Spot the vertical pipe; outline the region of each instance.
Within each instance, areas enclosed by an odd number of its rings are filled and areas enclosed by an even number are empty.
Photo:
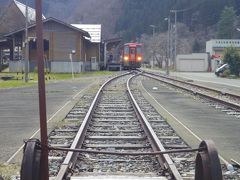
[[[108,68],[106,67],[107,65],[107,42],[104,42],[104,68]]]
[[[28,36],[28,0],[25,0],[25,5],[26,7],[25,12],[26,10],[25,14],[26,18],[25,19],[25,71],[24,69],[25,75],[25,82],[28,82],[28,75],[29,67],[28,69],[29,65],[29,51]]]
[[[101,47],[100,49],[101,41],[100,39],[98,50],[98,70],[100,70],[100,64],[101,62],[100,55],[101,57],[100,53]]]
[[[71,66],[72,80],[74,80],[74,75],[73,66],[73,62],[72,57],[73,53],[70,53],[69,55]]]
[[[174,50],[175,48],[174,53],[175,53],[174,56],[175,56],[174,59],[174,71],[176,67],[176,63],[177,49],[177,11],[173,11],[175,12],[175,45]]]
[[[44,69],[43,52],[44,54],[43,47],[43,33],[42,12],[42,0],[36,0],[36,24],[37,44],[37,51],[38,71],[38,80],[39,98],[39,102],[40,122],[40,131],[42,148],[41,169],[41,180],[48,180],[49,178],[48,155],[48,151],[47,146],[48,145],[47,138],[47,128],[46,107],[46,101],[45,86]]]
[[[167,50],[167,59],[166,66],[167,70],[166,74],[169,75],[169,67],[170,53],[170,15],[168,18],[168,35]]]
[[[3,56],[2,53],[2,49],[0,47],[0,73],[2,70],[3,61],[2,56]]]

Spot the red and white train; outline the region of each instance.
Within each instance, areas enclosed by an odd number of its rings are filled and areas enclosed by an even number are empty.
[[[121,58],[122,65],[123,69],[133,69],[140,68],[143,60],[143,44],[139,43],[127,43],[123,45],[123,48]]]

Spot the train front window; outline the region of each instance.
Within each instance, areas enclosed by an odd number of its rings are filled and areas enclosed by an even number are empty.
[[[141,47],[137,47],[137,54],[141,54]]]
[[[127,47],[124,47],[124,54],[129,54],[129,47],[125,46]]]
[[[135,54],[135,49],[133,48],[131,48],[130,52],[131,54]]]

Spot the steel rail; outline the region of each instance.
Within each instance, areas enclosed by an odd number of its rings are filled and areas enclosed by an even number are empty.
[[[116,155],[129,156],[129,155],[131,156],[148,155],[154,156],[164,154],[181,153],[186,152],[190,152],[203,151],[207,149],[205,148],[200,148],[190,149],[186,149],[168,150],[163,151],[145,152],[119,152],[107,151],[103,151],[84,149],[80,149],[62,148],[48,146],[47,148],[50,150],[64,151],[69,152],[69,151],[83,153],[100,154]]]
[[[146,72],[142,73],[142,75],[156,80],[164,83],[169,84],[177,88],[179,88],[192,93],[203,97],[211,100],[217,102],[224,104],[226,106],[227,106],[236,111],[239,111],[240,109],[240,105],[230,102],[228,102],[224,100],[214,97],[208,95],[200,92],[196,92],[196,91],[190,89],[183,86],[177,85],[171,82],[168,82],[164,80],[162,80],[156,77],[152,77],[154,76],[158,76],[154,74],[155,75],[149,75],[149,73],[144,73]],[[184,83],[186,82],[181,82]]]
[[[111,82],[116,79],[124,76],[130,74],[130,72],[128,72],[115,77],[107,81],[101,86],[96,95],[80,127],[78,131],[70,148],[72,149],[76,149],[82,146],[88,126],[95,108],[97,104],[102,93],[104,87]],[[62,180],[65,176],[68,170],[69,169],[73,167],[77,159],[77,157],[79,153],[70,151],[71,152],[68,152],[65,159],[61,166],[57,176],[55,180]]]
[[[181,80],[168,77],[167,77],[163,75],[157,74],[150,72],[145,71],[141,71],[141,72],[152,75],[167,79],[181,83],[182,83],[193,86],[207,90],[212,91],[219,94],[226,95],[231,97],[240,99],[240,95],[228,92],[224,92],[217,89],[212,88],[204,86],[205,85],[200,85],[189,82],[188,82]]]
[[[133,106],[136,112],[142,126],[142,127],[147,135],[148,140],[149,140],[154,151],[166,151],[163,145],[158,138],[144,114],[137,103],[132,93],[131,92],[130,85],[129,85],[131,80],[135,77],[141,74],[140,72],[139,74],[135,75],[128,79],[127,84],[128,93]],[[180,174],[169,155],[168,154],[164,154],[162,155],[158,155],[157,158],[162,168],[170,170],[171,173],[175,180],[181,180],[183,179]]]

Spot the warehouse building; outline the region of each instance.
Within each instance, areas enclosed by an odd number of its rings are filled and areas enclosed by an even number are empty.
[[[70,73],[72,70],[72,63],[74,72],[79,72],[99,69],[100,50],[101,38],[101,25],[76,25],[74,26],[54,18],[47,18],[43,17],[44,52],[45,68],[51,72],[62,73]],[[18,1],[14,0],[3,10],[4,14],[0,21],[1,30],[0,43],[0,55],[1,63],[7,60],[10,72],[25,72],[25,59],[29,60],[29,70],[33,72],[37,65],[36,60],[36,28],[35,19],[36,14],[35,9],[30,7],[26,8],[26,6]],[[28,37],[29,51],[26,57],[25,48],[26,50],[25,23],[25,19],[28,19]],[[25,17],[26,9],[28,9],[28,18]]]
[[[72,54],[72,59],[74,70],[74,72],[80,72],[84,71],[85,64],[87,55],[87,47],[88,41],[84,37],[90,38],[89,33],[54,18],[48,18],[43,21],[44,54],[45,66],[52,72],[57,72],[62,73],[67,72],[71,72],[70,54],[74,51],[77,53]],[[4,35],[5,39],[6,37],[11,44],[10,51],[17,51],[17,57],[21,57],[21,55],[23,60],[25,56],[24,38],[25,40],[25,27],[16,31]],[[36,23],[28,27],[29,56],[29,61],[30,71],[33,71],[36,66],[36,29]],[[9,67],[11,72],[18,72],[23,70],[24,64],[23,66],[24,61],[19,61],[19,59],[14,59],[10,61]]]

